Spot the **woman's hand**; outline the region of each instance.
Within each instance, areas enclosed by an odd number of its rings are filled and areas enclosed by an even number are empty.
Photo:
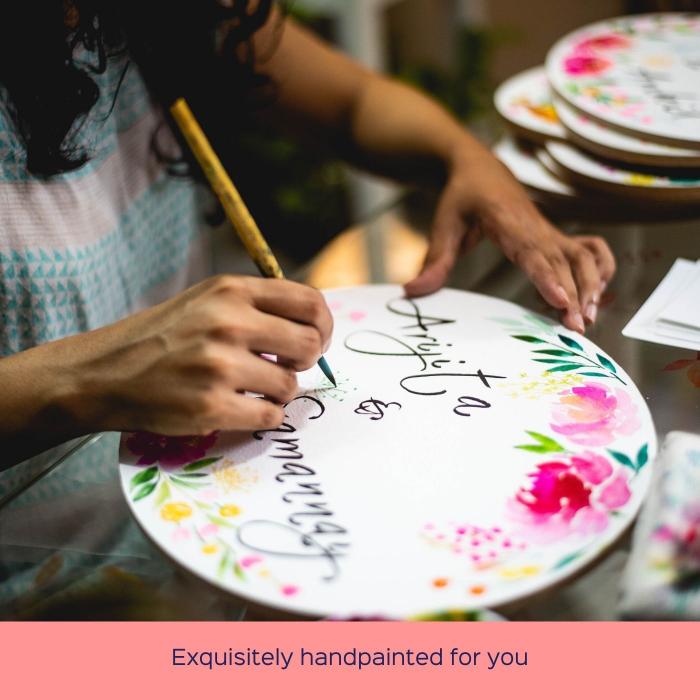
[[[506,168],[484,151],[482,157],[464,162],[456,160],[446,187],[441,196],[435,218],[429,249],[422,272],[404,288],[409,296],[420,296],[437,290],[445,283],[458,255],[470,250],[484,235],[494,241],[511,261],[523,269],[545,300],[560,313],[562,322],[571,329],[584,333],[586,323],[595,322],[602,292],[615,273],[615,260],[607,244],[602,238],[591,236],[567,236],[560,232],[542,216]]]
[[[331,341],[332,317],[320,292],[292,281],[223,276],[210,279],[166,302],[117,323],[84,336],[89,351],[72,364],[72,391],[64,404],[88,432],[94,430],[145,430],[167,434],[205,434],[217,429],[252,430],[277,427],[284,419],[282,404],[293,398],[298,390],[296,372],[313,366]],[[260,357],[261,353],[278,355],[279,364]],[[244,391],[264,395],[264,400],[244,395]]]

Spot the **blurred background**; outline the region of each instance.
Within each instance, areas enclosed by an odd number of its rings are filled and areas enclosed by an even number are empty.
[[[562,35],[587,23],[628,13],[677,10],[698,10],[698,0],[588,0],[582,3],[543,0],[289,0],[285,3],[288,13],[361,62],[424,89],[445,105],[485,143],[492,144],[503,130],[492,107],[492,92],[501,81],[520,71],[542,63],[550,46]],[[322,153],[318,153],[280,136],[249,128],[239,139],[231,169],[261,228],[280,255],[288,274],[320,287],[383,281],[404,282],[418,269],[425,249],[424,233],[429,230],[431,203],[429,195],[408,192],[351,170]],[[224,225],[220,233],[216,267],[225,271],[248,272],[249,264]]]

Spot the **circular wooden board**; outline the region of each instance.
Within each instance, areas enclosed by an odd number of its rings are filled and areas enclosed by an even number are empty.
[[[600,160],[570,144],[551,141],[544,146],[549,155],[572,182],[585,186],[616,193],[620,195],[645,199],[650,201],[694,203],[700,202],[700,179],[693,177],[666,176],[637,172],[625,169],[620,166]]]
[[[538,142],[554,138],[564,139],[567,135],[558,119],[552,103],[551,94],[544,67],[540,66],[519,73],[502,83],[496,91],[494,101],[497,111],[515,133]]]
[[[553,102],[560,120],[567,134],[568,140],[586,150],[605,158],[615,159],[625,163],[654,166],[685,167],[700,167],[700,150],[687,149],[659,143],[640,138],[611,129],[579,112],[559,98],[554,98]]]
[[[660,13],[617,18],[590,25],[569,34],[556,43],[547,56],[546,66],[548,79],[554,91],[579,110],[611,127],[648,139],[689,148],[700,148],[700,14]]]
[[[142,433],[123,436],[120,473],[125,498],[140,526],[167,556],[198,577],[252,603],[285,614],[306,616],[414,618],[445,610],[488,608],[520,600],[560,583],[587,566],[619,538],[633,520],[648,489],[657,440],[651,418],[642,396],[622,368],[589,340],[509,302],[449,288],[419,300],[406,300],[400,287],[385,285],[333,290],[325,293],[335,319],[334,341],[326,356],[339,382],[334,389],[316,367],[300,375],[300,395],[287,405],[284,425],[258,434],[215,434],[205,437],[173,438]]]

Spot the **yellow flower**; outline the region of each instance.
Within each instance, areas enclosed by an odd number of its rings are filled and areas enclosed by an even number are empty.
[[[504,578],[514,580],[536,575],[540,573],[541,567],[537,565],[527,565],[520,567],[505,567],[500,570],[500,575]]]
[[[631,185],[648,186],[653,184],[655,180],[654,176],[645,174],[637,173],[632,173],[626,178],[626,182]]]
[[[213,476],[216,483],[226,494],[233,490],[248,491],[253,484],[257,482],[258,478],[257,473],[251,467],[235,465],[233,461],[226,457],[220,464],[214,467],[213,472]]]
[[[233,504],[227,504],[219,507],[219,514],[223,517],[233,517],[237,516],[241,513],[241,509],[237,505]]]
[[[217,552],[219,547],[215,544],[205,544],[202,548],[202,552],[205,554],[213,554]]]
[[[192,515],[192,509],[188,504],[181,502],[172,502],[165,505],[161,508],[160,514],[163,519],[167,521],[178,522]]]

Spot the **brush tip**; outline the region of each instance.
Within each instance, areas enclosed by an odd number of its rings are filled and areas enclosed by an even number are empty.
[[[337,387],[337,383],[331,370],[325,358],[321,357],[318,362],[318,365],[321,369],[328,380],[332,383],[334,387]]]

